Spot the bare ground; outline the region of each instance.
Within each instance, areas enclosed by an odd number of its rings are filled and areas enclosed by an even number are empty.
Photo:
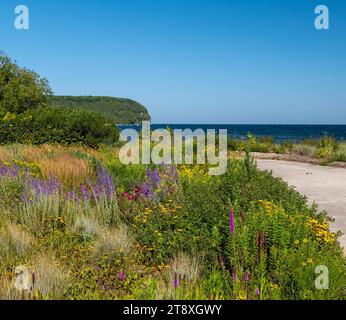
[[[261,159],[257,158],[257,162],[259,170],[265,170],[272,171],[275,177],[280,177],[302,194],[306,195],[310,204],[314,203],[318,204],[320,210],[326,210],[329,215],[335,219],[335,223],[330,226],[333,232],[341,231],[344,235],[340,238],[340,242],[343,247],[346,255],[346,169],[338,167],[320,166],[315,164],[298,162]]]
[[[331,167],[341,168],[345,168],[346,170],[346,162],[327,162],[327,160],[326,159],[322,159],[312,158],[311,157],[294,154],[287,154],[265,153],[252,153],[252,155],[255,159],[276,160],[305,163],[309,163],[319,165],[325,165]]]

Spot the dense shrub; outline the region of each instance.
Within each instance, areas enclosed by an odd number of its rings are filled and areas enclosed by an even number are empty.
[[[267,137],[265,136],[257,138],[256,136],[250,133],[249,133],[246,140],[240,140],[232,138],[228,138],[228,145],[229,151],[247,151],[254,152],[267,153],[276,151],[277,147],[277,146],[274,142],[274,138],[269,136]]]
[[[0,122],[0,144],[14,143],[41,144],[49,142],[53,143],[68,144],[81,143],[91,147],[95,147],[103,143],[113,143],[117,141],[118,137],[118,130],[109,120],[105,115],[95,112],[80,110],[49,108],[39,108],[19,115],[7,114]]]
[[[334,137],[325,136],[319,140],[317,152],[317,154],[316,154],[318,158],[332,158],[335,154],[335,153],[338,149],[338,143]]]
[[[46,79],[42,78],[34,72],[20,67],[8,57],[0,52],[0,144],[20,142],[19,143],[37,144],[48,143],[60,143],[67,144],[80,143],[88,146],[95,147],[103,143],[112,143],[116,141],[118,137],[118,132],[115,126],[114,118],[109,114],[104,114],[86,109],[74,109],[74,104],[69,108],[62,108],[48,107],[48,99],[52,92]],[[134,109],[138,108],[144,112],[145,108],[140,109],[138,106],[133,106]],[[92,99],[95,106],[99,100]],[[74,101],[72,97],[69,101]],[[96,108],[92,110],[101,110]]]

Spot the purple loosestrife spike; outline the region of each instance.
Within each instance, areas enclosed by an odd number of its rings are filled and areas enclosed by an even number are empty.
[[[232,280],[235,282],[239,281],[238,280],[237,274],[235,270],[233,270],[232,273]]]
[[[250,276],[248,272],[245,272],[243,276],[243,280],[246,282],[248,282],[250,280]]]
[[[123,270],[119,272],[118,274],[118,278],[121,282],[122,281],[126,280],[126,274]]]
[[[235,232],[234,214],[233,211],[234,210],[230,209],[230,231],[233,236]]]
[[[256,288],[255,292],[256,296],[260,296],[260,292],[259,288]]]
[[[174,273],[174,278],[173,283],[174,289],[177,289],[179,287],[180,283],[177,273]]]

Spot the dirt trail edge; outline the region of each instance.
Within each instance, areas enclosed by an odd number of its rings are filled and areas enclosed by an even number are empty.
[[[275,177],[280,177],[299,192],[307,197],[311,205],[314,201],[318,205],[320,210],[326,210],[330,216],[335,219],[335,223],[330,226],[333,232],[341,231],[344,235],[340,238],[340,242],[343,247],[346,255],[346,169],[342,168],[329,167],[325,167],[307,163],[272,160],[267,160],[257,159],[258,169],[272,171]]]

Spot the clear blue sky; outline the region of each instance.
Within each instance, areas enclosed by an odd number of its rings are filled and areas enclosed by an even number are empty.
[[[18,1],[0,0],[0,48],[20,64],[29,68],[48,78],[55,93],[61,95],[102,95],[133,98],[148,107],[155,123],[304,123],[346,124],[346,0],[240,0],[236,1],[210,0],[25,0]],[[317,31],[314,27],[314,7],[319,4],[327,4],[330,10],[330,31]],[[19,31],[14,28],[14,8],[18,3],[29,6],[31,30]]]

